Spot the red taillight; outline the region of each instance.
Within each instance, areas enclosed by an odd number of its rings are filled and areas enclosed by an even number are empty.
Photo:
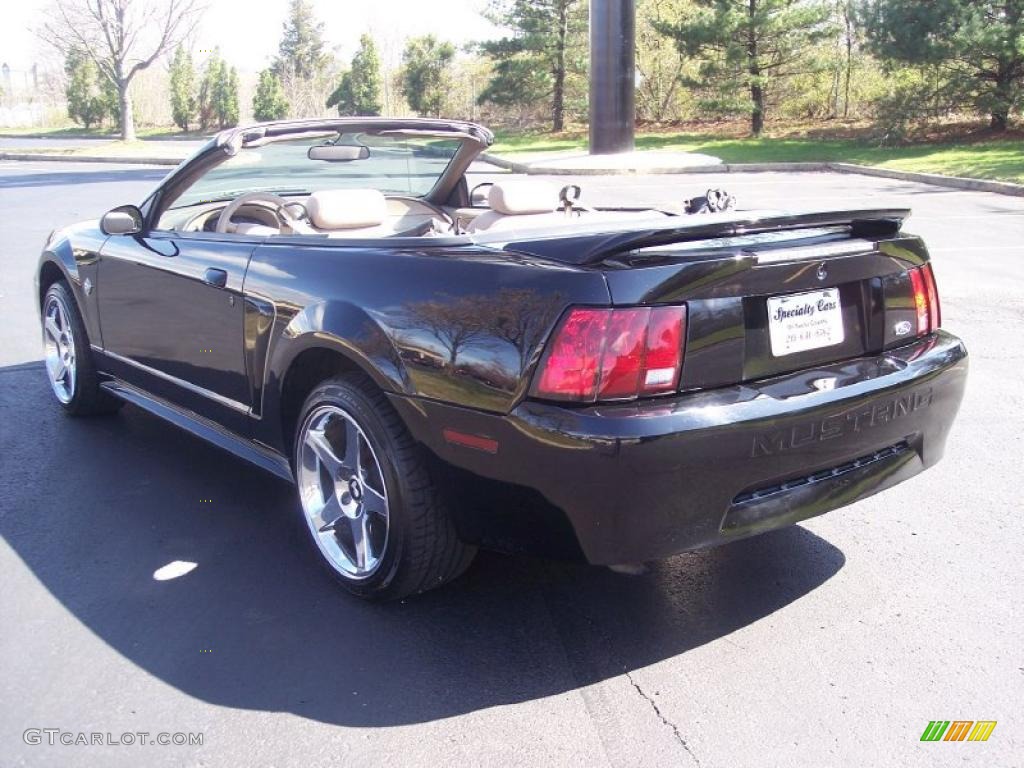
[[[641,384],[640,394],[655,394],[674,391],[678,387],[683,355],[683,343],[686,315],[686,307],[660,307],[652,309],[647,331],[647,352],[644,379]]]
[[[929,319],[930,323],[930,331],[936,331],[941,325],[941,317],[940,304],[935,280],[932,267],[930,263],[924,265],[921,269],[924,279],[930,313]]]
[[[924,284],[924,279],[919,268],[914,268],[909,271],[911,282],[916,315],[916,329],[917,335],[927,334],[929,330],[929,315],[927,291]]]
[[[644,371],[645,343],[650,313],[650,309],[630,309],[614,311],[609,310],[609,316],[606,328],[599,380],[597,384],[599,399],[622,399],[636,396]]]
[[[926,264],[921,267],[910,269],[908,273],[911,281],[917,322],[917,335],[924,335],[939,328],[941,319],[938,295],[931,264]]]
[[[575,308],[569,311],[556,330],[543,359],[532,392],[535,396],[549,399],[591,402],[598,400],[620,400],[675,391],[678,385],[683,356],[686,311],[685,306],[615,309]]]
[[[609,310],[575,309],[566,316],[549,347],[535,390],[537,394],[568,400],[592,400],[596,391],[598,372],[604,341],[604,336],[609,314]]]

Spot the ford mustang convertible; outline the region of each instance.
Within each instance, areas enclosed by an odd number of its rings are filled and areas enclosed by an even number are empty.
[[[110,413],[126,402],[155,414],[295,484],[297,518],[319,559],[349,591],[367,598],[392,599],[436,587],[464,572],[478,547],[581,560],[629,571],[640,563],[769,531],[847,505],[909,478],[939,461],[964,390],[968,358],[961,340],[941,329],[939,296],[923,241],[901,231],[908,210],[785,211],[737,210],[731,197],[716,192],[651,208],[593,207],[578,186],[500,173],[480,158],[493,136],[475,124],[438,120],[350,118],[269,123],[224,131],[168,175],[145,200],[51,234],[40,259],[36,287],[49,385],[63,409],[74,415]],[[471,185],[482,170],[498,182]]]

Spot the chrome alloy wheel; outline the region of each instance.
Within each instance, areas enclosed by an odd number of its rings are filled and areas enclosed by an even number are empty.
[[[59,401],[67,405],[72,399],[75,392],[76,374],[75,343],[70,320],[70,311],[59,296],[49,295],[46,300],[42,313],[44,356],[50,385]]]
[[[387,545],[389,525],[389,510],[387,494],[379,462],[364,432],[349,413],[336,405],[321,405],[310,413],[301,432],[297,471],[300,497],[306,521],[320,551],[336,571],[348,578],[365,579],[374,573],[380,565]]]

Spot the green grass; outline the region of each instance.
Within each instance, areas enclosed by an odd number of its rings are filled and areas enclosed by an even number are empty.
[[[97,146],[37,146],[4,148],[0,150],[36,155],[54,155],[114,158],[157,158],[181,161],[188,155],[190,150],[179,145],[147,142],[142,140],[131,142],[114,141]]]
[[[183,159],[192,151],[186,146],[165,143],[155,144],[141,139],[133,142],[124,142],[120,140],[115,140],[97,147],[89,146],[74,149],[73,154],[127,157],[154,157]]]
[[[32,128],[15,128],[7,127],[0,129],[0,137],[11,138],[105,138],[111,137],[108,129],[93,129],[87,130],[79,126],[64,127],[48,129]]]
[[[444,371],[433,370],[423,366],[417,366],[412,374],[413,383],[419,394],[451,402],[457,402],[459,397],[465,395],[465,388],[472,393],[473,401],[486,408],[501,410],[507,406],[507,395],[469,376],[457,376],[453,378]]]
[[[69,126],[49,129],[29,128],[0,128],[0,137],[9,138],[39,138],[74,139],[79,138],[102,139],[119,139],[120,133],[116,128],[106,127],[86,129],[80,126]],[[182,139],[189,140],[205,138],[213,134],[209,131],[195,131],[183,132],[176,129],[149,126],[136,128],[136,135],[138,140],[175,140]]]
[[[957,143],[932,143],[889,148],[854,139],[786,138],[718,138],[692,133],[644,133],[635,137],[638,150],[666,150],[704,153],[718,157],[727,163],[784,162],[848,162],[911,171],[1024,183],[1024,140],[1017,138]],[[586,150],[586,136],[556,136],[540,134],[499,134],[491,153],[515,160],[527,160],[530,156]]]

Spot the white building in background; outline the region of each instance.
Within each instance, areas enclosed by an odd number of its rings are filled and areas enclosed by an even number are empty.
[[[50,63],[46,66],[34,65],[27,69],[13,67],[6,63],[0,63],[0,128],[49,128],[71,125],[66,110],[64,71]],[[167,67],[161,62],[138,74],[133,82],[132,90],[137,126],[171,125]],[[243,95],[251,100],[251,90],[247,94],[243,88]]]
[[[37,63],[26,69],[14,68],[5,62],[0,65],[0,126],[11,127],[39,127],[64,120],[65,107],[62,73],[43,70]]]

